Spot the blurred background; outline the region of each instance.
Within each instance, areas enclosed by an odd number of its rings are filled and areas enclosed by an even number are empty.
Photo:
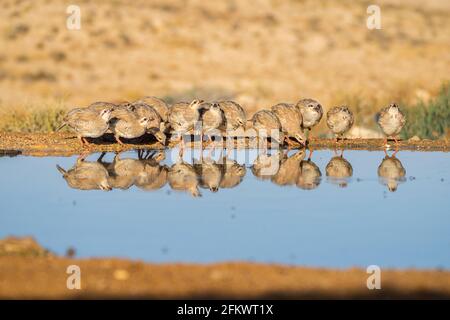
[[[449,138],[450,116],[450,2],[446,0],[417,1],[383,0],[376,3],[381,9],[381,30],[369,30],[366,25],[370,1],[280,0],[236,0],[226,1],[176,0],[128,1],[124,0],[88,1],[41,0],[37,1],[3,0],[0,15],[0,106],[0,131],[54,131],[68,107],[83,106],[95,101],[117,101],[131,100],[147,95],[156,95],[170,103],[195,97],[210,100],[229,98],[243,105],[249,114],[279,102],[295,102],[301,98],[310,97],[319,100],[326,109],[341,104],[349,105],[357,117],[351,136],[375,137],[379,135],[374,118],[376,112],[391,101],[398,101],[408,114],[408,124],[402,134],[405,139],[416,135],[422,138]],[[68,30],[66,9],[73,3],[81,8],[81,30]],[[322,120],[322,133],[327,132]]]

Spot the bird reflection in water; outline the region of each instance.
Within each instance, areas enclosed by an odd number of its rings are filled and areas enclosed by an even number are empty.
[[[99,162],[84,161],[87,155],[81,155],[77,160],[75,164],[71,169],[67,170],[58,165],[57,166],[58,170],[66,181],[69,186],[74,189],[85,190],[99,190],[110,191],[112,188],[109,182],[109,177],[108,172],[102,164]]]
[[[180,158],[172,165],[165,164],[165,151],[154,150],[152,151],[137,151],[137,157],[125,156],[121,154],[115,154],[112,161],[105,161],[105,153],[101,154],[97,161],[86,161],[87,155],[81,155],[71,169],[67,170],[57,164],[57,168],[70,188],[81,190],[101,190],[108,191],[114,189],[127,190],[134,186],[145,191],[160,190],[167,185],[173,190],[187,193],[195,197],[200,197],[203,189],[216,194],[220,189],[234,188],[240,185],[247,173],[246,165],[231,159],[223,152],[216,158],[200,156],[200,159],[192,159],[192,164]],[[318,188],[322,179],[322,172],[310,157],[306,159],[306,149],[301,149],[294,152],[279,150],[261,153],[257,156],[250,167],[253,176],[259,180],[270,181],[277,186],[295,186],[304,190],[312,190]],[[391,157],[387,153],[378,168],[378,175],[380,183],[388,187],[389,191],[396,191],[399,184],[405,181],[406,172],[395,152]],[[327,181],[340,187],[347,187],[353,177],[353,167],[342,155],[336,155],[330,159],[325,169]]]
[[[343,157],[343,150],[341,155],[335,155],[328,163],[325,170],[326,171],[327,181],[333,184],[335,184],[342,188],[347,187],[350,181],[353,174],[353,168],[350,162]]]
[[[391,192],[395,192],[400,184],[406,181],[406,171],[402,164],[400,160],[396,157],[397,151],[390,156],[388,154],[385,149],[385,156],[378,168],[378,172],[379,182],[383,185],[387,186],[388,190]]]

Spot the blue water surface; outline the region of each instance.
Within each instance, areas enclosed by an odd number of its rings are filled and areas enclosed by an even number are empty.
[[[77,257],[122,257],[154,262],[188,262],[253,261],[319,267],[362,267],[375,264],[383,267],[450,268],[450,154],[441,152],[417,152],[401,151],[396,155],[406,172],[404,180],[399,183],[395,192],[390,192],[387,186],[380,181],[377,171],[385,156],[383,152],[345,151],[344,156],[354,169],[345,189],[327,179],[325,167],[334,155],[332,150],[314,151],[312,160],[321,171],[321,181],[315,189],[304,190],[296,186],[280,186],[268,180],[257,179],[249,168],[256,157],[256,150],[246,155],[244,150],[236,152],[230,157],[247,166],[246,174],[242,182],[232,189],[221,189],[214,193],[207,189],[200,189],[202,197],[194,198],[187,192],[171,190],[168,184],[159,190],[145,191],[133,186],[127,190],[79,190],[70,188],[55,165],[68,169],[75,165],[77,157],[34,157],[24,156],[0,158],[1,193],[0,238],[8,236],[33,236],[40,244],[61,255],[70,247],[76,248]],[[168,154],[162,163],[171,166],[173,157]],[[121,158],[136,157],[135,151],[121,154]],[[88,155],[87,161],[95,161],[99,154]],[[113,154],[107,154],[105,158],[112,162]]]

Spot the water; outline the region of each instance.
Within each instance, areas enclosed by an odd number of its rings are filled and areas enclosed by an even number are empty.
[[[260,157],[257,162],[264,166],[251,169],[257,158],[257,151],[235,151],[228,162],[228,174],[226,182],[221,175],[225,166],[214,164],[222,157],[216,154],[200,163],[198,152],[184,154],[185,164],[174,166],[177,150],[152,155],[154,159],[137,161],[137,152],[124,153],[113,163],[114,154],[107,154],[102,158],[103,164],[96,163],[99,154],[91,154],[77,166],[87,164],[95,173],[95,178],[81,183],[72,177],[71,188],[55,165],[68,170],[76,165],[78,157],[0,157],[1,193],[0,237],[32,235],[46,248],[63,255],[69,247],[75,248],[77,257],[121,257],[156,262],[211,262],[239,260],[321,267],[343,267],[377,265],[384,267],[450,268],[450,154],[441,152],[399,152],[395,159],[384,161],[384,152],[345,151],[343,158],[334,158],[335,172],[352,177],[328,178],[326,166],[334,156],[333,151],[315,151],[310,162],[307,154],[288,153],[291,161],[278,164],[283,155],[271,150],[271,157]],[[173,186],[190,185],[189,191],[174,191],[166,181],[169,177]],[[114,189],[108,192],[101,190],[80,190],[72,187],[95,188]],[[379,167],[383,162],[381,173],[390,176],[387,180],[379,177]],[[194,187],[203,172],[203,186]],[[192,155],[198,164],[191,167]],[[280,186],[284,182],[292,185]]]

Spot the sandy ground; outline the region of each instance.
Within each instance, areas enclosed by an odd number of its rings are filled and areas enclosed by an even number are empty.
[[[31,1],[3,0],[0,15],[0,35],[3,50],[0,55],[0,109],[24,110],[59,105],[66,107],[83,106],[98,100],[131,100],[147,95],[155,95],[176,100],[190,99],[194,96],[207,100],[229,97],[246,106],[249,112],[268,107],[278,102],[295,102],[301,97],[316,97],[326,108],[346,102],[358,113],[366,114],[366,109],[377,109],[393,100],[411,101],[426,100],[435,95],[443,83],[449,79],[450,54],[448,36],[450,28],[450,3],[445,0],[387,0],[377,1],[382,13],[381,30],[367,28],[369,2],[361,0],[328,1],[324,0],[287,1],[257,0],[208,1],[194,0],[77,1],[81,14],[80,31],[66,28],[68,2],[63,0]]]
[[[450,272],[437,270],[381,270],[381,290],[368,290],[366,284],[369,274],[360,269],[337,270],[239,262],[233,262],[203,265],[197,264],[155,264],[119,259],[74,259],[56,256],[43,249],[31,238],[7,238],[0,241],[0,299],[33,298],[95,299],[104,298],[265,298],[285,299],[318,298],[355,298],[359,299],[384,298],[450,298]],[[81,290],[68,290],[66,284],[68,276],[66,272],[69,265],[78,265],[81,271]]]
[[[113,137],[107,136],[104,138],[95,140],[87,147],[82,147],[78,139],[72,133],[35,133],[31,134],[23,133],[0,133],[0,153],[8,155],[22,154],[27,155],[41,156],[52,155],[57,156],[59,155],[66,156],[88,152],[116,152],[134,149],[159,149],[164,147],[149,137],[145,137],[139,141],[133,141],[122,146],[114,142]],[[432,140],[411,139],[403,141],[399,141],[398,150],[445,151],[450,151],[450,142],[447,140]],[[347,149],[382,150],[385,148],[383,139],[347,139],[339,142],[339,147]],[[312,138],[309,145],[312,149],[335,148],[336,144],[334,140],[328,139],[316,139]],[[240,145],[240,147],[248,147],[248,142]],[[389,144],[394,148],[394,142],[389,140]],[[172,147],[177,143],[171,142],[168,147]]]

